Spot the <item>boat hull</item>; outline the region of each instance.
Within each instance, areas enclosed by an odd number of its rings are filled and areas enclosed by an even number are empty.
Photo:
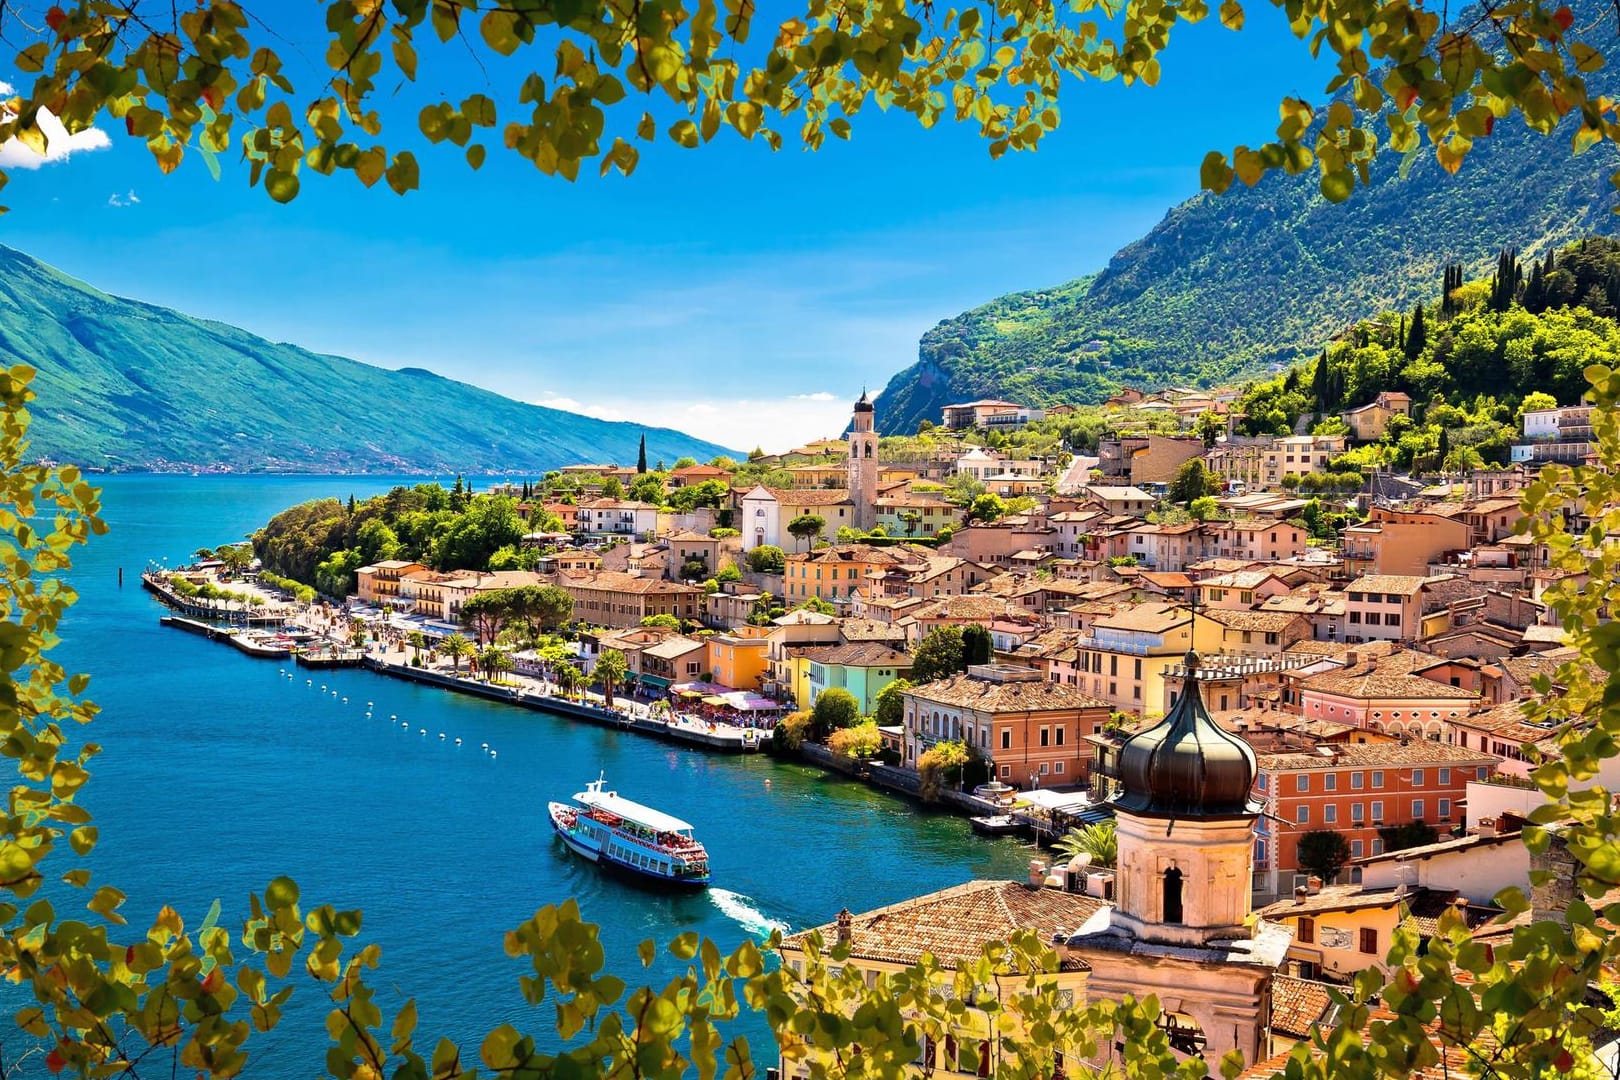
[[[548,816],[555,832],[569,850],[624,879],[644,886],[685,891],[701,891],[710,884],[710,875],[706,874],[701,877],[676,877],[650,871],[616,858],[603,850],[593,837],[574,827],[578,809],[567,804],[553,802],[548,804]]]

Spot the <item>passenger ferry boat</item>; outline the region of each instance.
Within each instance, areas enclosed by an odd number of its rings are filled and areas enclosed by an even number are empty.
[[[711,882],[706,848],[694,838],[691,824],[619,796],[615,791],[604,791],[605,776],[587,785],[587,790],[574,795],[574,804],[550,802],[548,808],[553,827],[568,847],[588,860],[642,879],[685,888],[703,888]]]

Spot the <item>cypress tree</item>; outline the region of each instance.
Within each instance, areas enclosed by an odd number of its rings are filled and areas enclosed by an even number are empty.
[[[647,471],[647,459],[645,433],[641,435],[639,447],[637,470],[638,474],[645,474]]]
[[[1426,344],[1426,331],[1423,318],[1424,314],[1422,303],[1415,304],[1410,326],[1404,345],[1404,354],[1409,361],[1414,360],[1421,354]]]
[[[1406,348],[1407,335],[1406,320],[1403,314],[1399,320],[1396,338],[1396,348],[1404,352]]]
[[[1441,467],[1444,468],[1444,463],[1449,454],[1450,448],[1449,433],[1447,428],[1441,427],[1438,439],[1437,454]]]
[[[348,498],[347,507],[347,515],[352,518],[356,512],[356,501],[355,496],[351,493]]]
[[[1329,362],[1326,350],[1324,350],[1316,363],[1312,385],[1312,395],[1316,412],[1325,412],[1331,406],[1328,400],[1329,384]]]

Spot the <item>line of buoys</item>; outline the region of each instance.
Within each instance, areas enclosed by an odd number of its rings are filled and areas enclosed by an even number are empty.
[[[492,759],[496,759],[498,754],[486,741],[481,744],[481,750]],[[336,698],[340,697],[340,691],[321,683],[319,690]],[[365,719],[374,718],[374,702],[368,701],[366,705]],[[282,667],[277,674],[291,680],[296,676]],[[402,730],[409,732],[410,721],[400,721]],[[428,733],[428,729],[423,727],[418,729],[418,734],[425,737]],[[443,741],[449,738],[446,732],[438,732],[438,738]],[[399,720],[398,714],[389,714],[390,723]],[[454,739],[454,744],[459,747],[463,744],[463,739],[458,737]],[[349,704],[349,698],[343,695],[340,699],[342,704]],[[315,685],[312,679],[306,679],[305,684],[311,687]]]

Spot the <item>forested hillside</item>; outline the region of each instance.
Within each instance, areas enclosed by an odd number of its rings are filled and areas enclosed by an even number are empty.
[[[1147,387],[1226,382],[1316,353],[1339,329],[1370,311],[1405,307],[1434,292],[1445,266],[1460,262],[1469,273],[1485,272],[1504,246],[1534,257],[1582,236],[1616,231],[1615,198],[1607,178],[1617,165],[1611,146],[1573,157],[1565,139],[1538,137],[1504,123],[1495,136],[1476,145],[1459,174],[1448,176],[1428,153],[1418,154],[1405,174],[1391,161],[1378,166],[1374,184],[1338,206],[1321,199],[1315,172],[1268,178],[1252,190],[1236,186],[1225,196],[1201,194],[1176,207],[1146,236],[1117,253],[1101,273],[1054,287],[1006,296],[938,324],[922,338],[917,362],[891,379],[879,398],[878,421],[883,433],[908,433],[952,401],[995,395],[1033,404],[1100,402],[1124,383]]]
[[[1413,418],[1395,417],[1383,443],[1357,449],[1339,463],[1347,471],[1368,464],[1389,464],[1400,468],[1457,469],[1509,460],[1509,446],[1520,438],[1524,410],[1578,404],[1587,386],[1582,371],[1591,364],[1620,364],[1620,241],[1592,237],[1534,259],[1521,259],[1513,251],[1502,252],[1489,276],[1470,281],[1461,266],[1443,267],[1423,300],[1404,312],[1388,312],[1350,327],[1316,358],[1248,386],[1236,404],[1243,434],[1286,434],[1302,421],[1321,434],[1344,431],[1339,413],[1374,401],[1384,391],[1401,391],[1413,399]]]

